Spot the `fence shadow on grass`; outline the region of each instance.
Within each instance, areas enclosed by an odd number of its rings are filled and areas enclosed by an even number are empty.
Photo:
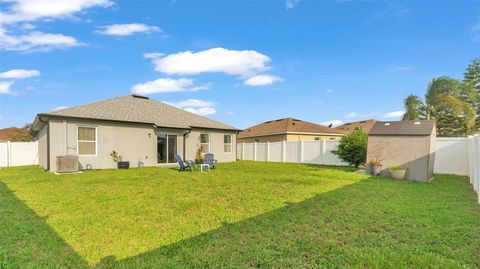
[[[316,196],[298,203],[287,203],[285,207],[248,219],[234,223],[225,223],[222,227],[127,259],[119,260],[111,256],[103,258],[96,266],[100,268],[186,268],[265,267],[269,268],[338,267],[394,268],[405,267],[476,267],[480,266],[479,256],[480,250],[480,213],[466,181],[461,179],[449,180],[441,177],[436,183],[403,182],[380,178],[372,178],[325,193]],[[451,183],[452,189],[444,188]]]
[[[234,223],[224,223],[220,228],[119,261],[115,256],[104,257],[94,266],[100,268],[183,268],[234,267],[296,267],[376,267],[387,268],[410,267],[480,267],[480,211],[467,180],[458,177],[438,176],[437,180],[430,183],[404,182],[381,178],[371,178],[327,192],[297,203],[286,203],[282,208]],[[52,268],[84,268],[90,265],[78,254],[40,217],[21,201],[15,195],[4,183],[0,182],[0,267],[29,268],[33,267]]]
[[[7,185],[0,181],[0,268],[82,268],[87,267],[86,261],[79,255],[45,222],[44,218],[39,216],[19,199],[15,195],[13,191],[9,189]]]

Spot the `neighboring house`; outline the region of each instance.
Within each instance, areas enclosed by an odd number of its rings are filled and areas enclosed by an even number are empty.
[[[52,112],[37,114],[32,129],[37,132],[37,137],[39,145],[39,163],[45,170],[56,171],[56,157],[66,155],[78,155],[80,170],[89,167],[96,169],[117,167],[109,154],[114,150],[122,156],[122,161],[129,161],[131,167],[136,167],[140,162],[147,166],[175,163],[175,155],[178,154],[187,160],[193,160],[199,154],[211,152],[219,162],[231,162],[236,161],[236,134],[239,130],[230,126],[139,95],[129,95],[80,106],[68,108]]]
[[[356,129],[356,128],[360,128],[367,133],[370,131],[377,121],[378,123],[379,121],[372,119],[369,120],[367,120],[352,122],[346,123],[335,128],[335,129],[343,131],[347,133],[349,133]]]
[[[317,124],[292,118],[283,118],[285,119],[272,120],[246,129],[239,133],[237,137],[237,143],[260,142],[270,142],[310,140],[339,140],[344,135],[343,131],[338,130]]]
[[[0,141],[10,141],[19,133],[21,129],[15,127],[12,127],[8,128],[0,129]]]

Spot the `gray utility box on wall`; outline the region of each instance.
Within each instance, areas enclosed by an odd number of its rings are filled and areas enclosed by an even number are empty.
[[[367,163],[375,160],[381,162],[380,175],[386,176],[390,176],[389,167],[394,166],[400,166],[407,169],[405,179],[423,181],[429,181],[433,177],[436,131],[435,122],[430,120],[421,120],[417,121],[376,122],[372,129],[370,130],[368,138]]]
[[[57,156],[56,159],[56,163],[57,171],[55,171],[61,173],[68,172],[78,172],[79,170],[79,161],[78,156],[72,155],[66,155],[64,156]]]

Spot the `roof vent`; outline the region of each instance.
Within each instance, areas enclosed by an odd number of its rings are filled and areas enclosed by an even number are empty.
[[[150,98],[148,97],[136,94],[132,94],[131,96],[135,98],[146,99],[148,100]]]
[[[383,125],[387,126],[390,126],[390,123],[388,122]]]
[[[418,121],[417,121],[413,123],[416,125],[420,125],[422,123]]]

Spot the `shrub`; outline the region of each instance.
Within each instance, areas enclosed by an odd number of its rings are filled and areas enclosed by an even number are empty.
[[[338,156],[342,160],[356,167],[366,162],[367,148],[368,137],[367,133],[360,128],[356,128],[354,131],[342,137],[336,150],[332,151],[332,153]]]
[[[400,166],[391,166],[390,165],[389,170],[392,171],[407,170],[406,169]]]

